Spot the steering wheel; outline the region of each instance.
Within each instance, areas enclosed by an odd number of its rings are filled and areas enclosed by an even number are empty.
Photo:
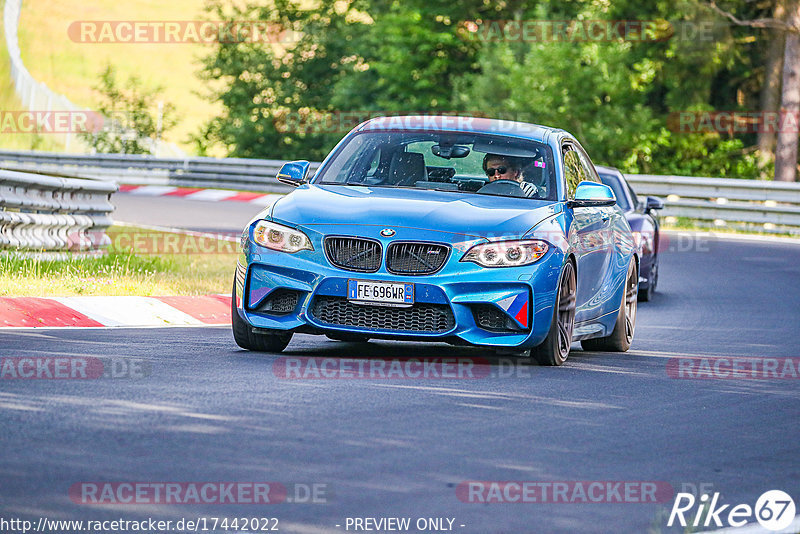
[[[499,179],[494,181],[489,182],[479,189],[476,193],[494,195],[520,197],[523,198],[528,197],[517,180],[503,179]]]

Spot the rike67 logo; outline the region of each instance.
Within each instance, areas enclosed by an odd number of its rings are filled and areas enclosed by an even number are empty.
[[[727,525],[734,527],[740,527],[751,521],[754,515],[760,525],[766,529],[773,531],[783,530],[791,524],[795,517],[795,504],[792,498],[785,492],[778,490],[771,490],[762,494],[757,500],[754,508],[747,504],[740,504],[733,506],[719,503],[720,493],[715,492],[709,500],[709,494],[704,494],[700,497],[698,502],[692,493],[677,493],[667,525],[672,527],[676,519],[680,527],[687,527],[687,517],[694,518],[691,526],[696,527],[701,526],[708,527],[714,525],[718,527],[724,527],[723,519],[727,520]],[[696,503],[698,508],[693,513]]]

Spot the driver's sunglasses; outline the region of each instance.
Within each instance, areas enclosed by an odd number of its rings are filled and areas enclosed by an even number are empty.
[[[488,177],[493,177],[496,171],[500,174],[505,174],[508,170],[509,169],[505,166],[502,166],[498,167],[493,167],[495,168],[490,167],[486,169],[486,173]]]

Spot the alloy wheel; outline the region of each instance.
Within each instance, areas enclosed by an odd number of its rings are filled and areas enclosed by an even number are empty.
[[[576,280],[574,268],[570,262],[567,262],[562,277],[559,289],[558,308],[557,318],[559,335],[559,352],[562,360],[566,359],[569,352],[572,341],[572,336],[576,306]]]

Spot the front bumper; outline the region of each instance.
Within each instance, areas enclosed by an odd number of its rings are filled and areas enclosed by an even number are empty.
[[[443,268],[435,274],[418,276],[398,275],[387,272],[383,266],[375,273],[352,272],[332,266],[316,242],[315,250],[289,254],[262,248],[250,242],[246,246],[237,267],[235,296],[238,313],[251,327],[311,333],[355,333],[374,338],[437,341],[497,347],[529,348],[539,344],[546,336],[551,324],[558,280],[565,257],[554,246],[535,264],[522,267],[504,268],[485,268],[473,263],[459,262],[464,252],[454,248]],[[351,303],[347,298],[348,279],[409,283],[414,283],[414,304],[406,308]]]

